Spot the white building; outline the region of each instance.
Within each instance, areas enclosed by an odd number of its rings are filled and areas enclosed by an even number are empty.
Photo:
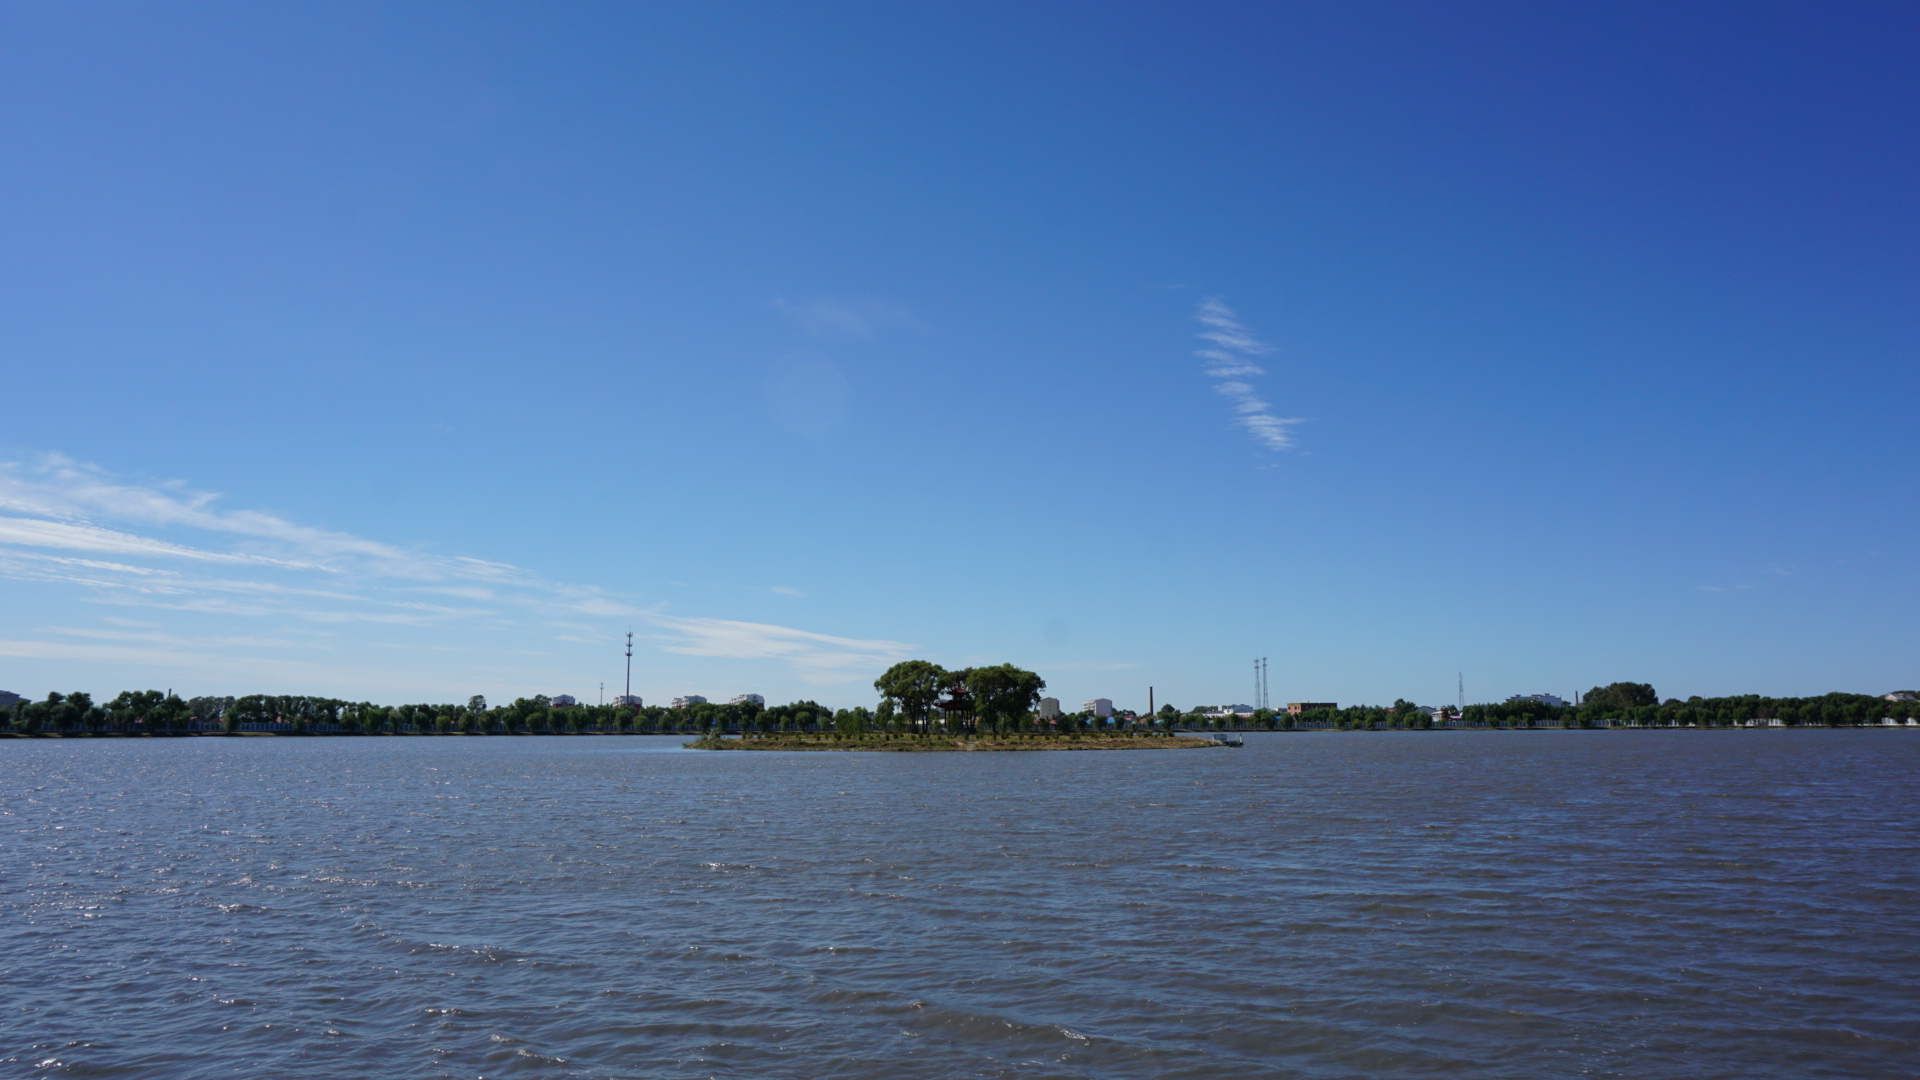
[[[1083,711],[1091,712],[1096,718],[1111,718],[1113,711],[1113,704],[1110,699],[1102,698],[1097,698],[1084,703],[1082,707]]]
[[[1041,697],[1038,706],[1038,716],[1044,719],[1058,718],[1061,714],[1059,699],[1052,697]]]
[[[748,703],[764,708],[766,703],[763,696],[755,693],[745,693],[733,697],[728,704],[736,705]]]
[[[637,708],[643,707],[643,703],[640,695],[616,695],[613,703],[617,705],[622,705]]]
[[[577,701],[572,695],[562,693],[554,696],[551,700],[552,706],[569,706],[576,705]]]
[[[1527,702],[1534,702],[1549,705],[1555,707],[1566,707],[1568,702],[1552,694],[1533,694],[1531,695],[1513,695],[1506,700],[1510,703]]]
[[[695,704],[708,703],[708,699],[699,695],[686,695],[673,698],[670,707],[676,709],[683,709]]]

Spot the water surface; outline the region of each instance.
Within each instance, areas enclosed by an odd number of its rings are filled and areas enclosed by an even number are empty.
[[[1243,751],[904,755],[683,752],[674,739],[632,737],[90,740],[0,742],[0,1074],[80,1077],[1268,1077],[1911,1077],[1920,1058],[1919,733],[1901,731],[1333,733],[1250,735]]]

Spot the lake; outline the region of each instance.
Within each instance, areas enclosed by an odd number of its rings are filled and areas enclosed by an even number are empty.
[[[699,753],[663,737],[334,738],[0,741],[0,1074],[66,1077],[719,1077],[834,1078],[1912,1077],[1920,1066],[1920,731],[1251,733],[1242,750],[964,754]]]

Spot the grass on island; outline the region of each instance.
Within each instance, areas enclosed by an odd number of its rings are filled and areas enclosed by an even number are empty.
[[[870,733],[863,734],[778,732],[723,739],[709,734],[686,744],[688,748],[707,750],[844,751],[913,752],[968,751],[1155,750],[1208,748],[1222,745],[1214,740],[1161,733],[1100,733],[1048,734],[996,733],[962,734]]]

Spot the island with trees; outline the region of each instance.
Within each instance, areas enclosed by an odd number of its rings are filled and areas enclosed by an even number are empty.
[[[1045,682],[1039,675],[1007,663],[949,671],[925,659],[897,662],[873,683],[882,698],[876,710],[854,709],[844,722],[825,732],[744,730],[734,739],[717,730],[688,745],[707,750],[976,751],[1186,749],[1217,747],[1224,743],[1158,728],[1093,724],[1088,716],[1041,717],[1036,711]]]
[[[687,746],[699,749],[871,749],[875,751],[971,751],[1003,749],[1201,749],[1224,744],[1161,728],[1095,723],[1080,713],[1066,717],[1042,717],[1036,712],[1047,680],[1008,663],[950,671],[926,659],[909,659],[891,667],[873,683],[880,697],[877,710],[853,709],[831,729],[813,732],[744,728],[735,739],[716,729]]]

